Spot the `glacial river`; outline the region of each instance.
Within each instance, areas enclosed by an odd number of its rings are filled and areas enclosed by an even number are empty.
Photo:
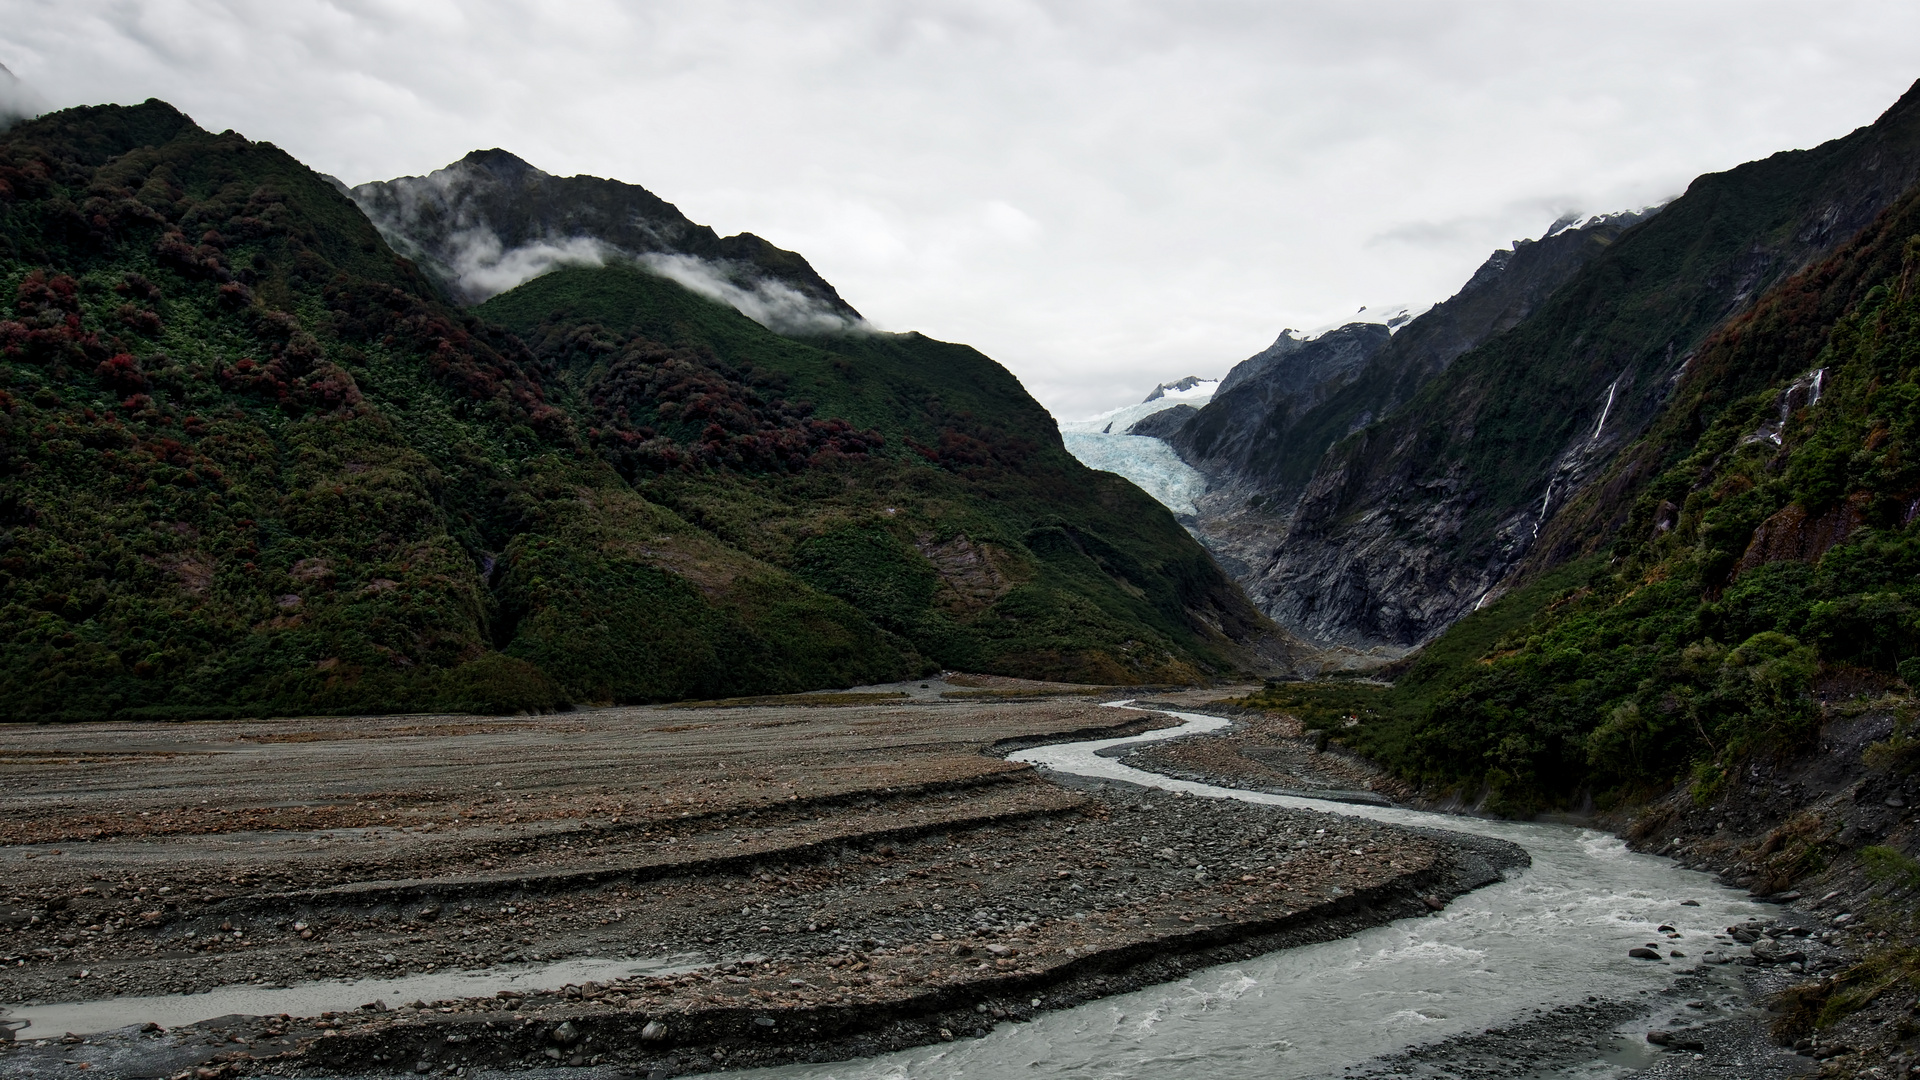
[[[1532,866],[1455,900],[1440,914],[1398,921],[1346,938],[1210,968],[1176,982],[1041,1015],[1028,1023],[1003,1023],[987,1036],[842,1063],[802,1065],[711,1075],[822,1080],[939,1080],[1071,1077],[1077,1080],[1320,1080],[1406,1047],[1525,1020],[1540,1010],[1587,1000],[1641,1001],[1696,965],[1725,926],[1774,911],[1664,858],[1632,853],[1613,835],[1566,825],[1508,822],[1255,793],[1178,780],[1128,767],[1098,750],[1217,730],[1230,722],[1216,717],[1171,711],[1183,725],[1132,737],[1038,747],[1011,755],[1045,769],[1208,798],[1223,798],[1483,835],[1518,843],[1532,855]],[[1624,1026],[1613,1048],[1550,1076],[1591,1078],[1627,1076],[1652,1062],[1643,1032],[1673,1018],[1670,1000],[1637,1025]],[[1629,948],[1657,941],[1687,953],[1689,958],[1651,962],[1628,958]],[[1711,996],[1717,1005],[1739,1005],[1742,991],[1728,968],[1708,968],[1719,976]],[[1684,935],[1672,943],[1654,931],[1665,922]]]

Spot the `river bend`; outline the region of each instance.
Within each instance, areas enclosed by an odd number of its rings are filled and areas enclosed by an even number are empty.
[[[984,1038],[920,1047],[858,1061],[788,1066],[726,1074],[739,1077],[832,1080],[992,1080],[1009,1077],[1139,1080],[1271,1080],[1332,1077],[1408,1047],[1527,1020],[1538,1011],[1591,1000],[1659,1003],[1641,1021],[1624,1025],[1587,1058],[1540,1075],[1593,1078],[1631,1076],[1653,1060],[1641,1036],[1673,1007],[1655,997],[1717,945],[1712,936],[1732,923],[1763,916],[1769,909],[1667,859],[1634,853],[1608,833],[1568,825],[1499,821],[1252,792],[1179,780],[1129,767],[1099,751],[1219,730],[1231,721],[1194,713],[1160,709],[1184,723],[1132,737],[1042,746],[1010,755],[1048,771],[1157,789],[1170,797],[1224,798],[1498,838],[1525,847],[1533,865],[1456,900],[1433,916],[1400,920],[1344,938],[1207,969],[1181,980],[1000,1026]],[[1740,983],[1726,969],[1710,968],[1714,1013],[1744,1004]],[[1628,949],[1656,941],[1689,955],[1658,962],[1628,959]],[[1668,923],[1683,935],[1672,942],[1655,931]]]

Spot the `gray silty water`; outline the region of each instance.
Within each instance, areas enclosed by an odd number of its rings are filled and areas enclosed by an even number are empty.
[[[504,967],[478,971],[450,970],[387,979],[327,980],[280,987],[241,985],[218,988],[203,993],[135,996],[0,1009],[0,1020],[26,1023],[17,1036],[23,1039],[54,1037],[63,1033],[92,1034],[150,1022],[169,1027],[196,1023],[232,1014],[314,1016],[331,1011],[348,1011],[380,999],[393,1006],[417,999],[429,1001],[491,995],[501,990],[539,991],[592,980],[607,981],[644,975],[676,974],[700,969],[705,964],[692,956],[626,960],[586,958],[526,967]]]
[[[847,1062],[787,1066],[725,1075],[851,1080],[1041,1077],[1237,1080],[1328,1077],[1401,1048],[1525,1020],[1537,1009],[1587,1001],[1649,1001],[1714,948],[1713,933],[1766,912],[1762,906],[1666,859],[1632,853],[1612,835],[1571,826],[1486,820],[1241,791],[1161,777],[1098,754],[1102,749],[1218,730],[1231,722],[1217,717],[1168,711],[1184,725],[1133,737],[1038,747],[1011,756],[1051,771],[1160,789],[1175,797],[1229,798],[1324,813],[1330,832],[1350,817],[1493,837],[1522,845],[1532,856],[1532,867],[1456,900],[1434,916],[1402,920],[1343,939],[1207,969],[1180,981],[1053,1012],[1021,1024],[1003,1024],[987,1036]],[[1631,1041],[1554,1075],[1600,1077],[1628,1075],[1651,1060],[1642,1043]],[[1688,955],[1657,962],[1629,959],[1628,949],[1655,942]],[[1716,979],[1725,998],[1739,994],[1737,982]],[[1655,930],[1667,922],[1684,936],[1670,941]]]

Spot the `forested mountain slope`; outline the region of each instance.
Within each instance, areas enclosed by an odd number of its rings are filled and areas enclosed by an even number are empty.
[[[455,310],[334,185],[270,145],[203,131],[167,104],[57,112],[0,134],[0,537],[0,714],[15,719],[205,716],[419,709],[540,709],[582,703],[801,690],[918,675],[939,666],[1107,681],[1179,681],[1231,670],[1269,627],[1164,510],[1123,480],[1086,471],[1064,453],[1050,420],[1003,369],[971,350],[910,335],[778,336],[727,307],[625,265],[562,271],[497,298],[480,316]]]
[[[1920,178],[1920,91],[1910,91],[1873,125],[1810,150],[1788,152],[1696,180],[1684,195],[1608,244],[1522,320],[1454,360],[1385,416],[1341,439],[1317,463],[1288,514],[1287,532],[1246,585],[1264,612],[1312,640],[1403,649],[1428,641],[1484,600],[1532,548],[1538,530],[1651,423],[1706,335],[1750,306],[1761,293],[1844,243]]]
[[[1877,710],[1906,724],[1920,670],[1920,444],[1920,187],[1915,187],[1836,253],[1767,293],[1753,308],[1702,343],[1666,407],[1602,478],[1543,530],[1543,554],[1508,595],[1465,618],[1418,654],[1390,691],[1325,688],[1275,691],[1431,791],[1451,790],[1513,814],[1596,799],[1602,807],[1684,785],[1709,802],[1742,763],[1811,754],[1823,724]]]

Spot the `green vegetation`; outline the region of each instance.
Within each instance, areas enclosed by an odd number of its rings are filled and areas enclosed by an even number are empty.
[[[1333,684],[1269,689],[1250,703],[1291,710],[1431,790],[1455,790],[1502,813],[1525,814],[1594,797],[1603,806],[1689,783],[1706,799],[1743,757],[1802,749],[1821,719],[1818,691],[1881,693],[1920,665],[1920,535],[1913,524],[1920,488],[1920,299],[1909,286],[1920,263],[1920,191],[1893,206],[1867,234],[1775,292],[1708,342],[1660,422],[1567,517],[1582,529],[1617,522],[1594,553],[1553,569],[1462,621],[1424,650],[1389,689]]]
[[[1658,215],[1626,232],[1519,324],[1459,358],[1436,376],[1377,363],[1300,419],[1263,467],[1283,486],[1297,489],[1326,467],[1325,448],[1338,444],[1336,466],[1350,470],[1410,468],[1422,479],[1463,478],[1480,493],[1460,543],[1468,547],[1485,543],[1514,507],[1538,501],[1553,459],[1594,422],[1590,413],[1567,404],[1603,400],[1611,383],[1625,388],[1657,386],[1671,372],[1673,359],[1695,347],[1725,319],[1738,289],[1772,286],[1807,254],[1795,234],[1813,214],[1830,213],[1834,189],[1850,190],[1852,174],[1877,167],[1862,163],[1883,156],[1909,157],[1920,140],[1920,95],[1908,95],[1876,124],[1809,150],[1791,151],[1698,178]],[[1625,393],[1615,404],[1614,418],[1635,424],[1645,418],[1642,403]],[[1371,434],[1352,434],[1365,415],[1388,415]],[[1353,484],[1363,498],[1373,492]]]
[[[1050,418],[1004,369],[972,349],[911,334],[786,338],[660,278],[618,265],[557,271],[483,304],[475,312],[516,331],[555,374],[552,391],[589,419],[587,437],[641,495],[717,538],[858,609],[889,635],[942,667],[1102,683],[1184,682],[1232,667],[1232,641],[1258,631],[1262,620],[1164,508],[1116,476],[1089,472],[1064,451]]]
[[[1049,419],[1005,371],[972,350],[907,334],[793,341],[660,279],[617,267],[542,277],[472,313],[455,312],[326,180],[272,146],[202,131],[168,105],[57,112],[0,136],[0,384],[0,715],[12,719],[160,718],[400,710],[535,711],[582,703],[787,693],[916,676],[943,665],[1010,674],[1139,683],[1189,680],[1234,666],[1233,638],[1262,622],[1166,511],[1120,479],[1087,471],[1063,453]]]

